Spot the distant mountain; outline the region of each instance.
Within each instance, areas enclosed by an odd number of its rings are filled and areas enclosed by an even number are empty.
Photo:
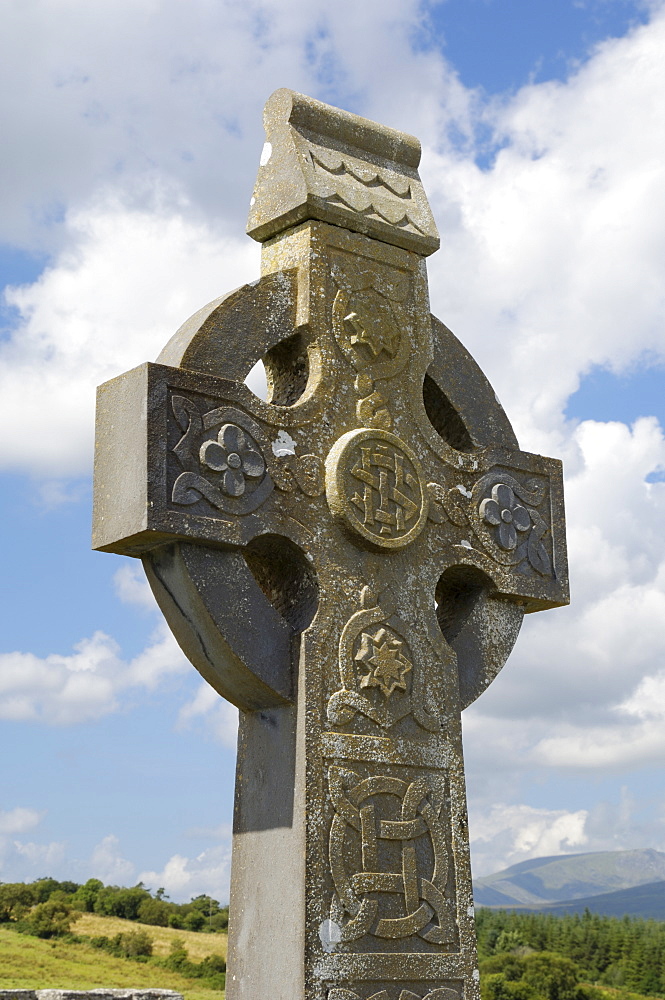
[[[556,903],[570,905],[578,900],[583,910],[585,901],[606,894],[616,895],[622,891],[665,882],[665,853],[650,849],[627,851],[613,851],[538,858],[523,862],[497,873],[474,880],[474,898],[477,906],[542,909]],[[653,888],[654,899],[659,891]],[[594,908],[594,912],[606,912]]]
[[[630,916],[665,921],[665,880],[644,885],[565,902],[543,906],[539,911],[559,915],[574,913],[581,913],[586,909],[598,914],[617,917]]]

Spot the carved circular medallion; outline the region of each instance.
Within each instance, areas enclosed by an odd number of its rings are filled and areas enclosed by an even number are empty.
[[[331,450],[326,461],[326,492],[331,512],[362,538],[383,548],[393,549],[403,547],[415,539],[423,528],[427,517],[428,499],[419,462],[412,450],[392,433],[380,429],[365,428],[347,432],[340,437]]]

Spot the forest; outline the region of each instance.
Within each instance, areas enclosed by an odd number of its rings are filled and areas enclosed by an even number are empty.
[[[551,1000],[601,1000],[609,994],[603,987],[625,993],[631,992],[647,996],[665,996],[665,922],[625,917],[621,918],[601,916],[587,910],[582,914],[559,916],[537,913],[480,909],[476,913],[482,1000],[532,1000],[541,996]]]

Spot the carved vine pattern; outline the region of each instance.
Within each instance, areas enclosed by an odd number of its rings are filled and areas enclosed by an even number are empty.
[[[430,519],[440,522],[447,519],[457,527],[470,529],[485,552],[498,563],[515,566],[525,562],[542,577],[553,577],[552,561],[543,541],[551,530],[539,509],[548,495],[545,481],[541,478],[532,478],[523,483],[505,471],[498,470],[480,478],[469,491],[462,485],[446,490],[437,483],[428,483],[430,502]]]
[[[376,381],[390,379],[399,373],[408,362],[411,347],[410,326],[405,306],[410,293],[410,280],[406,275],[375,266],[358,270],[356,259],[352,269],[341,254],[332,254],[331,259],[333,276],[338,289],[332,307],[332,321],[335,338],[342,353],[357,372],[355,388],[360,398],[356,406],[356,415],[361,426],[391,430],[393,419],[387,400],[375,387]]]
[[[184,396],[173,394],[171,401],[173,415],[182,434],[172,450],[183,470],[174,481],[171,491],[171,502],[180,505],[191,505],[204,498],[216,509],[229,513],[243,515],[253,512],[264,502],[275,486],[282,491],[289,492],[299,489],[308,496],[319,496],[324,488],[323,465],[315,455],[272,456],[265,440],[265,434],[258,423],[237,407],[229,406],[216,407],[201,413],[195,401]]]

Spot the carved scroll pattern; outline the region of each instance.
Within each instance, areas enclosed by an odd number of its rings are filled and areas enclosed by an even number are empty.
[[[397,940],[417,935],[433,945],[444,945],[457,940],[453,902],[445,896],[450,859],[441,817],[443,799],[424,776],[410,782],[386,775],[363,778],[353,771],[335,766],[329,768],[329,789],[335,812],[330,831],[329,844],[330,865],[336,892],[331,904],[331,921],[339,928],[338,939],[342,942],[354,941],[368,934],[384,939]],[[386,871],[380,856],[382,842],[399,847],[399,871]],[[379,897],[383,895],[402,897],[402,915],[383,916]],[[432,858],[431,870],[422,871],[422,841],[426,841]],[[348,871],[357,861],[362,858],[360,870]],[[360,841],[360,851],[354,846],[352,840]]]
[[[458,527],[468,527],[484,552],[499,564],[516,567],[525,564],[541,576],[550,578],[554,575],[551,557],[544,542],[550,534],[550,527],[543,514],[547,506],[548,493],[547,482],[543,477],[533,477],[523,483],[505,470],[496,470],[483,476],[468,490],[462,485],[446,490],[437,483],[429,483],[427,488],[430,500],[429,516],[431,520],[442,522],[448,520]]]
[[[172,449],[182,470],[171,485],[171,501],[180,506],[189,506],[204,499],[214,508],[228,514],[245,515],[257,510],[276,486],[287,493],[299,489],[308,496],[318,496],[324,489],[323,465],[315,455],[273,457],[262,426],[242,410],[233,406],[218,406],[202,412],[196,400],[175,393],[171,398],[172,414],[182,435]]]
[[[171,491],[171,502],[180,505],[191,505],[204,498],[216,509],[229,513],[242,515],[254,511],[262,504],[273,488],[261,442],[263,435],[261,428],[252,418],[238,408],[229,406],[217,407],[202,413],[194,400],[175,394],[171,401],[173,414],[183,434],[172,449],[184,471],[176,478]]]
[[[271,464],[271,474],[277,488],[289,494],[299,488],[306,495],[312,497],[318,496],[325,490],[324,470],[322,461],[315,454],[307,454],[299,456],[291,454],[282,456]]]

